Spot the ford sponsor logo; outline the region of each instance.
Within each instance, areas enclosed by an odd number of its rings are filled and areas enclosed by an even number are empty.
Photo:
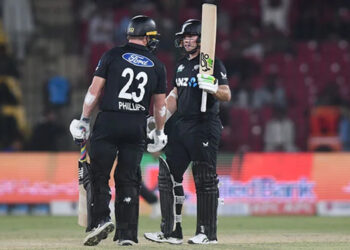
[[[154,65],[153,61],[148,58],[144,56],[133,53],[126,53],[122,55],[123,59],[136,66],[143,67],[153,67]]]

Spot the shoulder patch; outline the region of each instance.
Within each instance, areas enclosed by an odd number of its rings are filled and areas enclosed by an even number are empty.
[[[139,55],[140,54],[130,53],[124,53],[122,56],[123,59],[132,64],[139,67],[152,67],[154,66],[154,62],[145,56]]]

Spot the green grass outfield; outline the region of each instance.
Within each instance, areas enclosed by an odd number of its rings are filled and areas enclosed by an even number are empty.
[[[218,234],[219,244],[203,246],[184,244],[180,246],[165,244],[159,244],[147,241],[143,237],[143,233],[157,231],[159,228],[159,219],[151,219],[144,216],[140,218],[139,235],[139,245],[130,247],[124,247],[124,249],[217,249],[238,249],[242,250],[269,249],[350,249],[350,218],[312,217],[219,217],[219,223]],[[113,242],[111,237],[103,241],[97,247],[86,247],[82,246],[82,242],[85,235],[83,229],[76,224],[77,217],[60,217],[0,216],[0,249],[112,249],[121,248]],[[186,241],[193,236],[195,221],[195,217],[184,217],[183,221],[184,237]]]

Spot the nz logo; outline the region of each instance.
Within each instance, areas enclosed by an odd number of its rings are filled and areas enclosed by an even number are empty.
[[[197,78],[193,77],[188,81],[188,86],[191,87],[195,87],[199,84],[196,82],[196,79]]]
[[[205,53],[201,52],[200,57],[200,63],[203,70],[205,72],[213,68],[213,59],[208,56],[210,55],[206,54],[203,54]]]
[[[198,84],[195,77],[191,77],[190,79],[186,77],[182,78],[176,78],[176,83],[177,87],[194,87],[198,86]]]
[[[154,65],[153,61],[148,58],[144,56],[133,53],[126,53],[122,55],[122,58],[132,64],[139,67],[153,67]]]

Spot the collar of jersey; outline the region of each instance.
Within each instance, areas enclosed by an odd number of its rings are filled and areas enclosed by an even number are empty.
[[[189,56],[186,57],[188,61],[192,61],[196,59],[198,59],[199,55],[199,53],[197,56],[191,59],[189,59]]]
[[[148,51],[147,47],[145,46],[132,43],[127,43],[128,46],[131,47],[143,50]]]

